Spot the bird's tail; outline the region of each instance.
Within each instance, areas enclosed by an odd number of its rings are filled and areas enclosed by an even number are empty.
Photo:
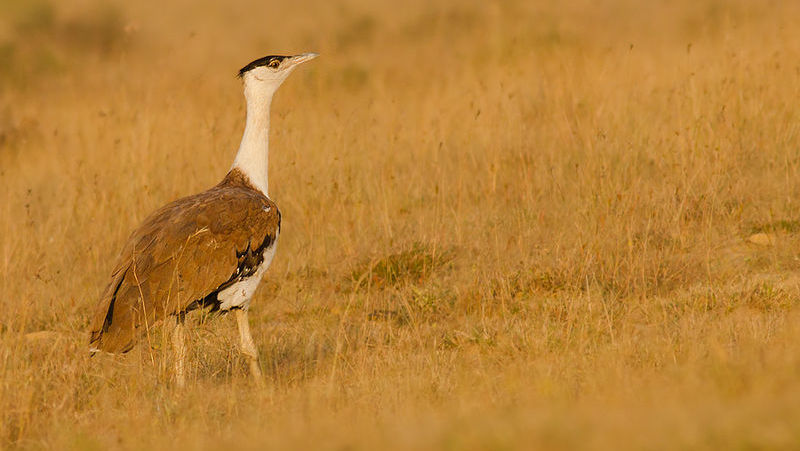
[[[90,327],[89,344],[90,356],[100,351],[111,353],[125,353],[133,347],[135,335],[135,312],[125,307],[127,293],[118,293],[124,278],[125,271],[116,271],[113,278],[96,304]],[[118,299],[120,295],[123,299]]]

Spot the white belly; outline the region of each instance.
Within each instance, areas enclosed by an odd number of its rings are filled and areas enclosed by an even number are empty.
[[[275,239],[270,246],[264,250],[263,261],[256,271],[251,276],[236,283],[219,292],[217,298],[220,303],[220,311],[226,311],[235,308],[242,308],[246,310],[249,306],[250,301],[264,274],[270,265],[274,257],[276,251],[278,236],[277,231]]]

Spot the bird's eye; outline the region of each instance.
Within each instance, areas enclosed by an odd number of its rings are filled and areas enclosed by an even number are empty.
[[[280,61],[276,59],[272,59],[268,64],[268,67],[274,69],[278,68],[280,64]]]

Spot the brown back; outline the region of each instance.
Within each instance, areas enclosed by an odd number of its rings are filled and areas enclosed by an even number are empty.
[[[96,306],[91,324],[90,346],[108,352],[126,352],[132,348],[138,335],[143,329],[170,315],[185,311],[231,283],[243,271],[239,266],[255,249],[262,249],[275,241],[280,225],[280,214],[275,204],[249,183],[245,175],[235,168],[216,186],[204,192],[177,200],[154,212],[132,233],[121,253],[112,274],[111,280]]]

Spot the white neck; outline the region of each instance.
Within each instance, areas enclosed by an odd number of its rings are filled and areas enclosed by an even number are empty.
[[[268,164],[269,142],[270,107],[275,89],[265,89],[261,86],[252,86],[246,82],[245,87],[246,107],[247,111],[246,124],[242,140],[232,167],[240,169],[250,180],[250,182],[266,196],[268,196]]]

